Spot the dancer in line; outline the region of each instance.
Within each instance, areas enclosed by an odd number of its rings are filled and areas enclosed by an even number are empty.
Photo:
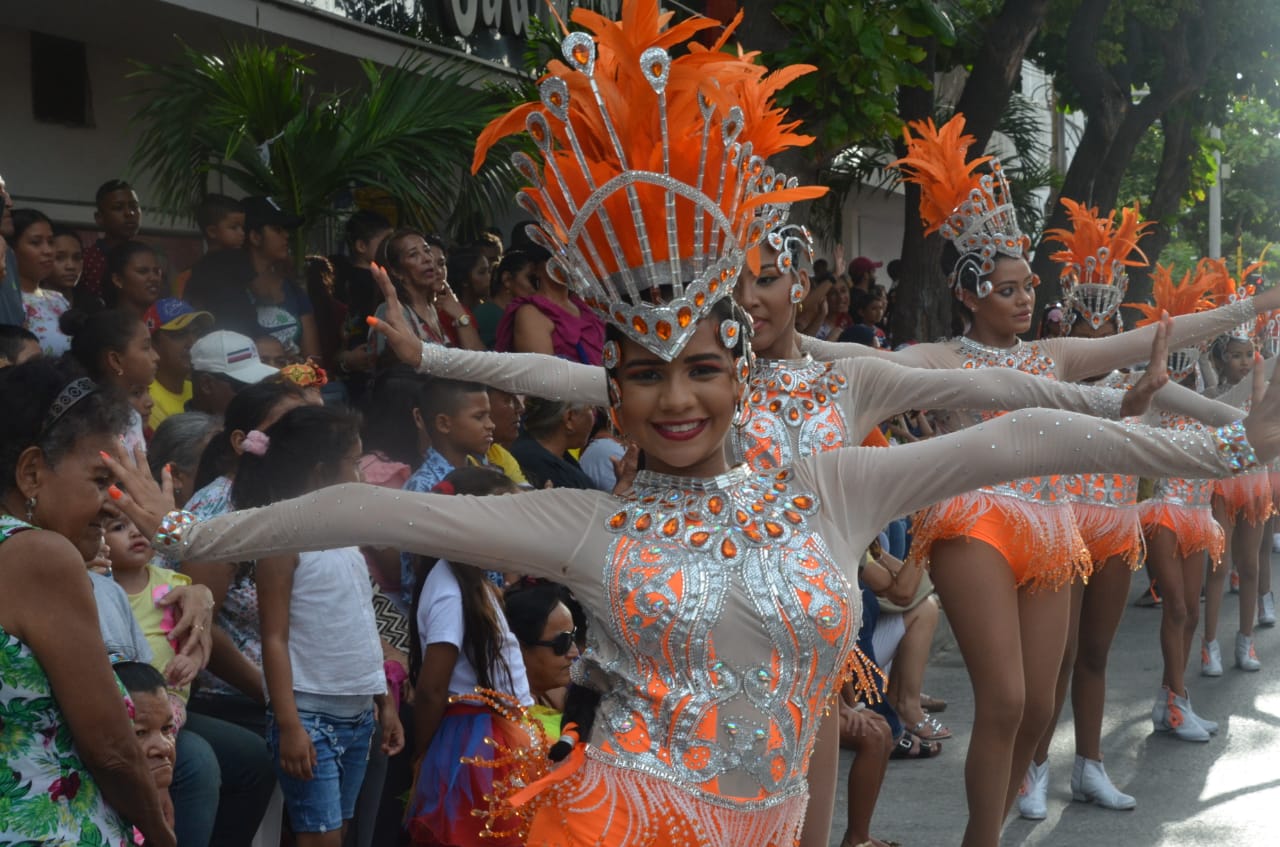
[[[594,618],[585,669],[604,693],[591,741],[517,798],[533,845],[626,844],[701,845],[790,844],[807,806],[806,770],[821,711],[840,682],[859,614],[850,563],[842,569],[829,550],[864,549],[887,520],[932,500],[1012,476],[1117,467],[1127,471],[1221,474],[1280,452],[1279,389],[1268,392],[1247,422],[1170,440],[1137,427],[1066,413],[1027,409],[958,434],[890,450],[831,450],[761,474],[725,459],[728,430],[745,415],[750,356],[745,318],[727,296],[764,215],[802,197],[754,156],[798,143],[766,100],[778,78],[719,49],[671,57],[667,51],[707,24],[695,19],[665,30],[655,2],[625,2],[621,26],[580,8],[574,18],[593,31],[566,37],[565,59],[541,85],[543,105],[523,108],[493,128],[492,138],[528,123],[546,166],[522,160],[537,187],[523,196],[553,257],[549,265],[609,322],[608,386],[618,427],[644,450],[648,467],[626,499],[595,491],[549,490],[508,498],[445,497],[348,485],[200,524],[180,512],[160,518],[164,500],[142,472],[115,464],[131,493],[120,504],[183,558],[244,558],[338,542],[379,544],[567,581]],[[388,336],[405,333],[393,298]],[[878,479],[874,498],[854,481]],[[476,534],[474,526],[503,526],[503,533]],[[746,112],[777,116],[743,125]]]

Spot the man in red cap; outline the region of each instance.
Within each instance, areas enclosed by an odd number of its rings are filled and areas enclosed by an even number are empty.
[[[848,267],[848,274],[852,287],[867,292],[875,282],[876,270],[881,267],[884,263],[874,261],[868,257],[860,256],[852,260]]]

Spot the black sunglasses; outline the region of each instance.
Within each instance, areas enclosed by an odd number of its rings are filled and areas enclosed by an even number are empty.
[[[537,646],[550,648],[556,656],[564,656],[572,649],[575,644],[575,638],[577,633],[576,628],[574,630],[557,634],[552,640],[533,641],[530,646]]]

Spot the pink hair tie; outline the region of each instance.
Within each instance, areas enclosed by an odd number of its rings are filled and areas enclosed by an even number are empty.
[[[269,446],[270,441],[269,437],[262,432],[257,430],[251,430],[244,438],[242,444],[243,451],[259,457],[265,456]]]

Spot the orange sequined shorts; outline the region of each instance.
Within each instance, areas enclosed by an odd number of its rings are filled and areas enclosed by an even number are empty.
[[[535,806],[526,843],[530,847],[749,847],[793,847],[798,838],[808,801],[807,791],[766,806],[751,808],[732,802],[715,802],[659,778],[634,770],[616,767],[587,754],[581,743],[560,767],[512,799],[513,803]]]
[[[1072,507],[1079,532],[1089,552],[1095,570],[1102,567],[1111,558],[1119,556],[1131,570],[1140,567],[1145,551],[1145,546],[1139,509],[1135,506],[1105,506],[1094,504],[1075,503]]]
[[[1222,528],[1214,518],[1210,507],[1194,507],[1158,500],[1150,500],[1141,504],[1141,520],[1144,532],[1150,536],[1160,529],[1165,529],[1173,533],[1176,539],[1178,553],[1184,559],[1200,552],[1207,552],[1215,567],[1220,561],[1225,549],[1225,538]]]
[[[940,541],[957,538],[983,542],[996,550],[1009,566],[1018,587],[1060,588],[1090,573],[1092,560],[1078,529],[1069,504],[1038,504],[1011,497],[972,492],[930,507],[917,515],[913,522],[914,537],[908,560],[926,567],[934,544]]]
[[[1268,470],[1260,470],[1216,481],[1214,485],[1215,495],[1221,497],[1232,516],[1242,515],[1248,524],[1257,525],[1266,521],[1273,512],[1273,494]]]

